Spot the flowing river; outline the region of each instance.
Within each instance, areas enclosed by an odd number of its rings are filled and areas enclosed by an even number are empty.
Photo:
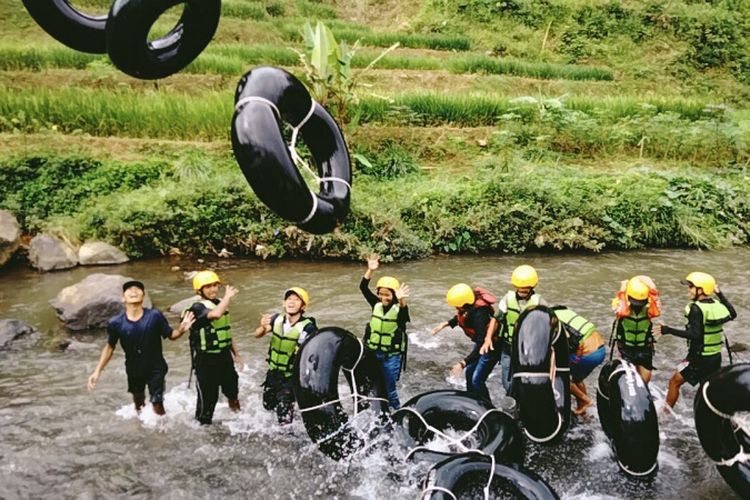
[[[396,460],[382,452],[362,453],[340,464],[322,455],[309,439],[298,414],[293,424],[282,428],[260,404],[269,336],[256,340],[250,335],[262,313],[280,309],[282,290],[299,285],[311,292],[309,312],[321,326],[341,326],[361,336],[370,311],[358,288],[366,263],[228,260],[207,260],[226,281],[241,290],[232,305],[233,335],[246,364],[239,374],[241,413],[231,413],[222,395],[211,427],[200,427],[194,422],[195,384],[188,388],[189,350],[186,336],[176,342],[164,341],[165,357],[169,365],[165,403],[167,416],[159,419],[148,408],[139,416],[134,413],[125,375],[120,346],[93,392],[85,390],[86,377],[94,368],[107,334],[103,330],[71,333],[60,324],[48,302],[62,289],[97,271],[143,279],[155,307],[165,311],[173,304],[192,295],[185,273],[203,267],[193,260],[160,259],[43,274],[21,267],[0,270],[0,317],[25,320],[40,331],[38,337],[14,342],[12,350],[0,352],[0,498],[121,497],[156,498],[260,498],[417,499],[425,466]],[[662,292],[664,323],[682,328],[687,291],[678,281],[693,269],[713,273],[740,316],[726,328],[732,342],[750,345],[750,248],[715,252],[661,251],[620,253],[507,256],[436,257],[420,261],[382,265],[375,277],[390,274],[412,286],[409,364],[399,384],[401,401],[435,388],[462,388],[462,381],[448,378],[448,368],[471,350],[471,345],[460,331],[447,329],[432,337],[430,329],[453,314],[445,302],[446,289],[459,281],[484,286],[500,297],[508,289],[511,270],[522,262],[536,266],[540,276],[539,293],[550,303],[566,304],[595,323],[607,339],[612,321],[610,303],[621,281],[637,274],[650,274]],[[552,447],[528,446],[525,465],[544,477],[564,499],[631,498],[658,499],[697,498],[737,498],[701,448],[694,428],[692,402],[696,389],[685,385],[674,415],[660,419],[659,474],[649,482],[632,481],[619,472],[594,410],[571,426],[563,442]],[[669,377],[687,352],[684,340],[666,336],[657,344],[652,391],[660,408]],[[495,403],[503,400],[498,366],[487,383]],[[586,381],[591,395],[595,393],[597,369]],[[737,354],[740,359],[750,362],[750,351]],[[176,327],[176,315],[167,315]]]

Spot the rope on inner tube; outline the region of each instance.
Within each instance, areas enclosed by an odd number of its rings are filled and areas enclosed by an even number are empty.
[[[352,386],[352,394],[341,397],[335,400],[327,401],[317,405],[299,409],[301,413],[308,411],[315,410],[334,404],[339,403],[350,398],[354,399],[354,417],[358,416],[358,403],[365,400],[388,402],[388,400],[384,398],[365,396],[359,393],[356,378],[354,377],[354,373],[364,354],[364,347],[361,340],[356,336],[360,349],[359,355],[353,366],[349,369],[343,367],[340,369],[351,372]],[[324,441],[339,432],[340,429],[321,440]]]
[[[707,392],[710,382],[708,381],[703,384],[701,392],[702,399],[710,410],[718,416],[730,421],[735,431],[739,430],[745,434],[750,436],[750,421],[746,421],[741,415],[730,415],[722,412],[711,403],[708,397]],[[714,461],[719,466],[731,467],[738,463],[744,463],[750,461],[750,453],[746,453],[742,445],[739,445],[740,451],[732,457],[725,459]]]
[[[475,425],[463,435],[456,438],[452,438],[443,432],[427,423],[423,416],[413,408],[405,407],[400,410],[409,411],[416,415],[421,421],[426,429],[447,440],[450,445],[458,446],[462,453],[476,453],[488,457],[491,461],[491,468],[488,483],[483,487],[483,492],[485,500],[489,500],[489,489],[493,480],[496,466],[496,461],[494,456],[486,453],[481,450],[466,447],[461,441],[467,438],[477,430],[485,417],[491,413],[496,412],[509,415],[502,410],[494,408],[488,410],[480,417]],[[426,493],[430,491],[442,491],[450,494],[453,499],[457,498],[451,491],[441,487],[430,487],[423,490],[420,498],[424,498]],[[426,447],[422,446],[418,446],[409,450],[404,460],[406,460],[414,453],[419,450],[433,451]]]
[[[440,491],[449,495],[450,495],[453,500],[458,500],[456,496],[453,493],[453,492],[446,488],[438,486],[433,486],[423,489],[420,499],[424,499],[426,494],[432,491]]]
[[[320,177],[299,154],[296,150],[296,144],[299,132],[314,113],[317,102],[311,99],[311,107],[306,115],[297,126],[292,127],[292,134],[288,149],[295,165],[303,168],[312,176],[315,181],[319,185],[324,182],[339,182],[345,184],[351,192],[351,187],[350,183],[343,179],[336,177]],[[273,102],[265,98],[258,96],[249,96],[238,100],[235,106],[235,110],[239,112],[241,107],[250,102],[261,102],[271,107],[279,120],[281,120],[281,115],[279,110]],[[309,222],[316,213],[318,206],[318,196],[309,189],[312,200],[312,208],[306,217],[297,223],[302,224]]]

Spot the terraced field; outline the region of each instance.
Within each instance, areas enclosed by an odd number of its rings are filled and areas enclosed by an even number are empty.
[[[719,247],[746,243],[750,237],[749,156],[750,124],[750,8],[743,2],[721,0],[710,3],[635,1],[625,3],[572,0],[490,2],[481,0],[426,0],[403,7],[399,1],[225,1],[218,33],[205,52],[182,73],[157,81],[137,81],[118,72],[104,56],[78,53],[57,43],[36,26],[18,0],[0,0],[0,200],[0,207],[16,212],[28,233],[49,229],[72,239],[101,237],[137,256],[165,253],[172,248],[203,254],[224,247],[244,255],[263,247],[263,256],[358,257],[374,249],[392,258],[414,258],[437,252],[456,252],[663,247]],[[279,66],[304,77],[298,51],[303,52],[302,25],[322,19],[340,40],[362,44],[351,63],[357,74],[390,45],[400,44],[361,77],[357,101],[340,117],[351,152],[356,155],[352,216],[333,234],[313,237],[300,232],[267,211],[247,187],[231,155],[229,132],[235,84],[245,70],[258,65]],[[168,30],[180,13],[166,13],[153,30]],[[106,1],[76,2],[79,6],[105,13]],[[137,181],[104,182],[114,175]]]

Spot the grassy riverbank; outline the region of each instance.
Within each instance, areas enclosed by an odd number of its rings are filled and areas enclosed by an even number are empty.
[[[139,257],[171,252],[213,253],[225,248],[238,254],[271,257],[307,256],[355,259],[374,250],[396,259],[421,257],[438,252],[520,252],[532,249],[593,251],[650,247],[721,247],[747,244],[750,239],[750,63],[750,6],[743,2],[720,0],[712,3],[635,1],[626,3],[571,0],[493,2],[425,1],[405,8],[395,1],[352,5],[329,1],[227,1],[215,41],[185,72],[153,83],[128,78],[109,65],[106,57],[75,53],[43,34],[16,0],[0,0],[0,90],[0,207],[15,212],[26,232],[54,231],[74,241],[100,237]],[[302,76],[295,50],[303,50],[300,34],[305,20],[325,19],[339,38],[364,44],[352,66],[364,68],[386,45],[401,43],[369,73],[344,126],[351,152],[368,158],[368,163],[356,163],[351,216],[335,233],[309,236],[273,215],[255,198],[233,159],[228,139],[234,85],[244,71],[258,64],[279,65]],[[93,0],[80,4],[101,8],[106,2]]]

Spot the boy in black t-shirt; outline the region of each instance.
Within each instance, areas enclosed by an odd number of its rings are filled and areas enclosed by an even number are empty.
[[[88,379],[87,385],[89,390],[93,390],[102,372],[111,359],[115,348],[119,340],[125,354],[125,366],[128,379],[128,391],[132,394],[136,411],[140,412],[145,404],[145,387],[148,386],[150,397],[154,412],[158,415],[164,415],[163,396],[165,385],[165,378],[168,368],[162,353],[162,338],[176,340],[186,332],[194,322],[193,314],[185,315],[178,329],[173,330],[162,313],[156,309],[143,308],[145,288],[142,282],[133,280],[124,283],[122,300],[125,305],[125,311],[112,318],[107,326],[108,340],[102,351],[96,367]]]

